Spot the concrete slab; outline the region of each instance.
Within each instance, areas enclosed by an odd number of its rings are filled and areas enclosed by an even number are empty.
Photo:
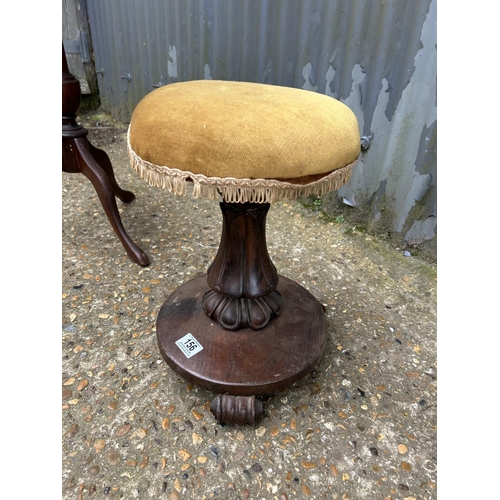
[[[328,338],[325,354],[314,371],[295,385],[266,400],[264,417],[255,427],[218,426],[208,407],[214,395],[189,384],[172,372],[161,356],[156,341],[155,324],[158,311],[167,296],[180,284],[205,272],[217,250],[222,223],[217,202],[176,196],[146,184],[129,168],[125,140],[126,127],[104,115],[82,116],[82,123],[89,128],[91,141],[110,155],[120,187],[133,191],[137,199],[128,205],[117,201],[126,231],[151,258],[150,266],[142,268],[130,261],[107,219],[91,183],[81,174],[62,174],[62,430],[62,486],[64,499],[108,498],[139,499],[297,499],[435,499],[437,483],[436,397],[437,377],[436,334],[436,268],[380,241],[295,202],[272,205],[267,221],[268,250],[279,273],[303,285],[327,308]]]

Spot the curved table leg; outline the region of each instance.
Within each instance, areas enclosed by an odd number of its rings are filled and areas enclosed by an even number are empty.
[[[88,141],[88,146],[91,154],[107,175],[113,189],[114,195],[120,199],[123,203],[128,203],[134,200],[135,196],[132,192],[121,189],[117,183],[110,159],[105,151],[94,146]]]
[[[98,159],[94,158],[92,152],[98,148],[90,149],[88,140],[83,137],[73,139],[74,145],[80,172],[84,174],[91,182],[96,190],[99,198],[107,216],[115,232],[122,243],[128,255],[133,261],[142,266],[146,266],[150,263],[148,258],[138,245],[136,245],[126,232],[122,223],[115,198],[115,193],[121,200],[124,196],[124,201],[131,201],[135,196],[131,193],[122,190],[118,187],[113,173],[110,177],[109,172],[112,171],[111,162],[107,159],[107,154],[102,151],[106,157],[105,159],[103,154],[98,153]]]

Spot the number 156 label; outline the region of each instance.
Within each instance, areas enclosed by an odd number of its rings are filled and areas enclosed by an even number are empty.
[[[203,350],[203,346],[199,343],[191,333],[189,333],[183,337],[175,342],[176,344],[181,350],[187,358],[191,358],[194,355]]]

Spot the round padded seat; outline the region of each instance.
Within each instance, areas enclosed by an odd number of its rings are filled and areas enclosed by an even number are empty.
[[[358,123],[354,114],[347,106],[333,98],[306,90],[257,83],[209,80],[198,80],[167,85],[153,91],[142,99],[133,112],[128,133],[128,150],[132,166],[142,178],[151,184],[179,194],[186,194],[186,182],[194,183],[193,196],[215,199],[221,195],[228,202],[243,202],[266,203],[315,194],[321,196],[344,185],[350,178],[352,169],[360,153],[360,137]]]

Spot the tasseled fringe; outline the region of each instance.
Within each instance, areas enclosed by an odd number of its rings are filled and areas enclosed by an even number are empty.
[[[164,166],[159,166],[146,161],[139,157],[131,148],[127,133],[127,142],[130,165],[138,174],[141,178],[153,186],[168,190],[177,195],[185,196],[187,192],[187,182],[193,182],[192,196],[196,198],[204,198],[218,200],[221,196],[227,203],[272,203],[282,201],[291,201],[310,195],[322,196],[329,192],[337,190],[350,180],[353,168],[357,160],[350,164],[334,171],[319,180],[303,185],[291,183],[274,179],[245,179],[210,177]]]

